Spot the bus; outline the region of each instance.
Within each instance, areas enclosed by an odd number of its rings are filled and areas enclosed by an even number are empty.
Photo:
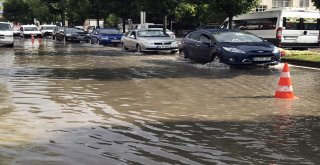
[[[286,48],[290,48],[300,50],[304,50],[310,48],[319,48],[319,33],[320,15],[319,11],[312,11],[299,8],[300,9],[286,8],[281,9],[272,9],[261,12],[250,13],[238,16],[233,18],[233,28],[246,31],[254,34],[270,42],[279,47]],[[228,18],[221,26],[220,28],[228,28]]]

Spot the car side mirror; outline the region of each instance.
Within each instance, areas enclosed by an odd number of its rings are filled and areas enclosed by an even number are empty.
[[[135,36],[133,35],[131,35],[130,38],[135,39]]]

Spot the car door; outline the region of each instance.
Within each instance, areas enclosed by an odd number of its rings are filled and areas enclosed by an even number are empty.
[[[95,30],[92,32],[91,39],[93,43],[97,43],[99,38],[99,31],[97,30]]]
[[[195,51],[198,52],[198,56],[199,60],[203,61],[208,62],[212,60],[211,57],[211,53],[214,46],[213,43],[214,43],[212,38],[211,38],[209,34],[203,33],[202,33],[199,38],[199,42],[198,45],[200,46],[196,46]]]
[[[136,47],[137,40],[136,42],[137,38],[136,31],[132,31],[127,37],[126,40],[127,38],[127,42],[126,46],[131,49],[135,49]]]
[[[200,33],[198,32],[193,32],[191,33],[187,36],[185,41],[184,44],[185,44],[184,49],[186,50],[184,50],[186,54],[187,54],[189,58],[197,60],[198,58],[197,54],[197,50],[196,50],[199,44],[198,41],[200,37]]]

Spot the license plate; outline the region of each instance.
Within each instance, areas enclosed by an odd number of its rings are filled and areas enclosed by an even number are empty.
[[[120,42],[120,40],[111,40],[111,42]]]
[[[170,46],[158,46],[158,48],[170,48]]]
[[[271,61],[271,57],[255,57],[254,56],[253,61]]]

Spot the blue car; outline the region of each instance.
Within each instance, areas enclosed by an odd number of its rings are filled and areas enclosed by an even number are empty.
[[[180,56],[196,61],[207,63],[210,62],[219,62],[231,65],[255,65],[259,64],[268,65],[275,65],[280,63],[280,52],[278,48],[272,44],[250,33],[246,32],[224,29],[204,29],[189,33],[182,41],[179,50]]]
[[[112,44],[113,45],[119,45],[121,41],[121,39],[123,35],[119,30],[115,29],[102,28],[100,29],[96,29],[91,33],[90,38],[90,42],[91,44],[106,45]]]

